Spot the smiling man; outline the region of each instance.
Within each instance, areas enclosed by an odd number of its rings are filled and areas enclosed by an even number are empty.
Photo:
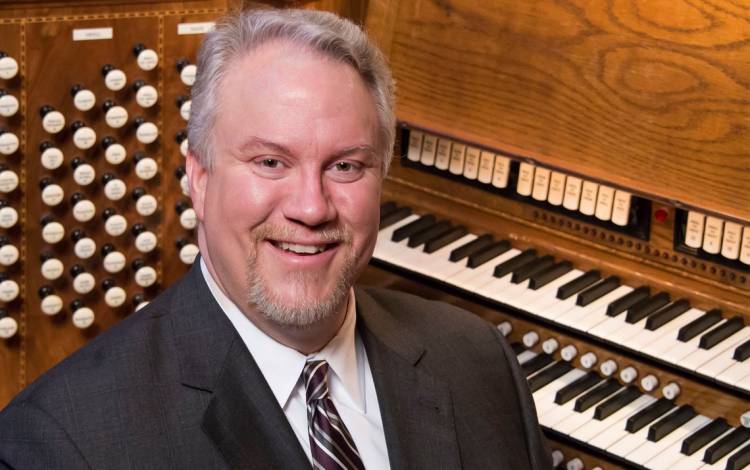
[[[190,151],[186,161],[191,194],[199,221],[198,234],[201,256],[188,274],[146,307],[103,334],[27,388],[0,415],[0,468],[72,468],[435,469],[547,469],[551,466],[525,380],[508,345],[493,326],[455,307],[397,292],[353,287],[372,255],[378,231],[380,191],[394,144],[393,84],[384,59],[358,27],[329,13],[287,10],[245,11],[221,21],[201,46],[189,128]]]

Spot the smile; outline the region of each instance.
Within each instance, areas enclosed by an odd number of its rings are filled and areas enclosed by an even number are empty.
[[[277,248],[286,251],[301,255],[312,255],[321,253],[334,246],[330,244],[302,244],[279,241],[270,241]]]

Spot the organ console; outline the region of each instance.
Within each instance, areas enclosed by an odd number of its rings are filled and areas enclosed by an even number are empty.
[[[750,464],[750,197],[749,114],[750,15],[740,3],[728,1],[613,2],[376,0],[347,2],[324,0],[296,2],[306,7],[333,9],[362,23],[387,56],[397,82],[398,147],[383,192],[380,231],[374,257],[363,281],[454,303],[494,323],[511,344],[530,388],[557,467],[570,470],[626,468],[739,469]],[[144,305],[185,271],[198,254],[184,164],[197,45],[214,20],[230,8],[251,2],[210,0],[135,3],[107,0],[99,2],[6,2],[0,9],[0,193],[0,333],[1,405],[33,379],[102,330]]]

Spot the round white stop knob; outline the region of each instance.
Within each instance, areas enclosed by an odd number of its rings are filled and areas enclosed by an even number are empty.
[[[76,183],[81,186],[86,186],[90,184],[94,181],[96,174],[95,170],[93,166],[87,163],[84,163],[77,165],[73,172],[73,178]]]
[[[550,354],[554,353],[558,348],[559,344],[557,340],[553,338],[549,338],[542,343],[542,349],[545,353]]]
[[[73,100],[75,108],[83,112],[91,110],[95,106],[96,102],[96,97],[94,93],[90,90],[86,89],[78,89],[73,96]]]
[[[64,192],[61,186],[53,183],[46,186],[42,189],[41,196],[43,202],[48,206],[56,206],[60,204],[64,198]]]
[[[155,69],[158,64],[158,56],[157,52],[152,49],[142,49],[137,53],[136,58],[137,64],[140,69],[145,71],[149,71]]]
[[[10,302],[16,299],[20,292],[20,288],[18,284],[12,280],[8,279],[0,282],[0,301],[6,302]]]
[[[87,126],[83,126],[75,130],[73,134],[73,142],[76,147],[82,150],[85,150],[90,148],[95,144],[96,140],[96,132],[91,128]]]
[[[135,245],[138,250],[143,253],[147,253],[153,251],[157,245],[157,236],[153,232],[149,231],[144,231],[136,236]]]
[[[197,224],[197,218],[194,208],[187,208],[180,213],[180,223],[183,228],[187,230],[191,230],[195,228]]]
[[[658,387],[659,383],[659,379],[655,376],[650,374],[641,379],[641,386],[645,391],[650,392],[654,390]]]
[[[40,306],[42,311],[45,315],[52,316],[58,314],[62,310],[63,306],[63,300],[57,295],[53,294],[47,296],[42,299]]]
[[[135,281],[139,286],[144,287],[148,287],[152,285],[156,282],[156,273],[155,269],[149,266],[144,266],[136,270],[134,277]]]
[[[13,58],[9,56],[5,55],[5,56],[0,57],[0,79],[8,80],[14,78],[17,74],[19,70],[19,66],[17,61]]]
[[[135,172],[138,177],[143,180],[149,180],[156,176],[158,170],[158,166],[156,162],[153,158],[149,157],[144,157],[137,162],[135,166]]]
[[[96,244],[94,240],[88,237],[84,237],[76,242],[74,246],[74,252],[76,256],[82,259],[87,259],[93,256],[96,251]]]
[[[5,94],[0,97],[0,116],[5,117],[10,117],[16,114],[20,106],[18,99],[14,96],[9,94]]]
[[[7,155],[11,155],[17,151],[19,147],[20,143],[18,137],[13,133],[7,131],[0,133],[0,154]]]
[[[145,194],[138,198],[136,202],[136,210],[140,215],[144,216],[148,216],[153,214],[157,210],[158,206],[157,201],[155,197],[149,194]]]
[[[55,147],[49,147],[43,151],[40,158],[41,164],[44,168],[50,170],[54,170],[60,167],[63,163],[64,159],[63,152],[59,148]]]
[[[118,91],[124,88],[126,84],[127,80],[127,76],[122,70],[114,68],[109,68],[105,73],[104,77],[105,85],[109,90],[114,91]]]
[[[191,105],[191,100],[186,100],[180,105],[179,109],[180,115],[181,116],[183,120],[188,121],[190,117]]]
[[[671,400],[675,399],[680,394],[681,390],[680,386],[676,382],[671,382],[663,387],[662,392],[663,396],[668,399]]]
[[[93,310],[87,307],[82,307],[75,310],[73,314],[72,319],[74,326],[80,329],[85,329],[89,327],[93,324],[95,318]]]
[[[77,293],[82,294],[86,294],[92,291],[95,286],[95,280],[94,276],[90,273],[86,272],[82,272],[74,277],[73,284],[74,289]]]
[[[62,275],[64,270],[64,266],[62,262],[58,259],[54,258],[50,258],[42,263],[41,268],[41,273],[44,278],[49,280],[53,280],[58,279]]]
[[[18,329],[18,325],[15,319],[11,317],[7,316],[0,319],[0,338],[4,339],[8,339],[12,337],[17,333]]]
[[[42,237],[45,242],[49,244],[55,244],[61,241],[65,234],[65,230],[62,224],[53,221],[53,222],[46,223],[42,229]]]
[[[595,353],[591,352],[587,352],[581,356],[580,362],[583,367],[589,369],[591,368],[597,363],[598,359]]]
[[[18,249],[15,245],[7,244],[0,247],[0,264],[4,266],[10,266],[14,264],[18,261],[20,254]]]
[[[105,270],[109,273],[115,273],[119,272],[123,270],[126,264],[126,258],[124,254],[118,251],[114,251],[109,253],[104,257],[103,262],[103,266]]]
[[[612,376],[616,372],[618,368],[618,364],[612,359],[605,360],[600,366],[600,370],[603,375],[607,377]]]
[[[157,89],[150,85],[144,85],[140,86],[136,92],[136,101],[138,105],[144,108],[149,108],[153,106],[158,100],[158,94]]]
[[[578,353],[577,348],[573,345],[568,345],[564,347],[563,347],[561,351],[561,358],[566,361],[570,362],[571,361],[576,357]]]
[[[188,243],[181,248],[179,252],[179,256],[181,261],[185,264],[189,265],[193,264],[194,261],[199,252],[198,246],[192,243]]]
[[[15,190],[18,186],[19,182],[19,178],[16,172],[9,170],[0,171],[0,192],[9,193]]]
[[[124,161],[127,155],[126,149],[121,144],[117,143],[113,143],[108,146],[105,151],[105,158],[107,162],[113,165],[118,165]]]
[[[118,286],[116,286],[109,289],[105,292],[105,303],[110,307],[115,308],[120,306],[126,301],[127,295],[124,289]]]
[[[116,201],[122,199],[125,195],[127,191],[127,187],[123,181],[119,179],[112,179],[105,184],[104,189],[105,196],[110,200]]]
[[[105,113],[105,121],[108,126],[115,129],[123,127],[126,123],[128,119],[128,112],[124,107],[115,105],[109,108]]]
[[[180,78],[183,83],[188,86],[193,86],[195,82],[197,71],[196,65],[192,64],[186,64],[180,71]]]
[[[72,208],[73,216],[77,221],[82,222],[86,222],[92,219],[95,215],[96,211],[96,207],[92,201],[86,199],[78,201]]]
[[[111,236],[119,236],[123,234],[127,229],[127,222],[126,218],[119,214],[115,214],[107,218],[105,222],[105,231]]]
[[[539,340],[539,336],[536,332],[532,331],[530,331],[523,335],[522,339],[522,343],[528,348],[530,348],[534,346]]]
[[[13,227],[17,223],[18,219],[18,213],[15,208],[8,206],[0,208],[0,228],[7,229]]]
[[[153,143],[157,139],[158,135],[158,127],[154,123],[150,122],[141,122],[136,129],[136,137],[139,142],[143,144],[148,144]]]
[[[507,337],[512,331],[512,327],[511,323],[505,321],[497,325],[498,330],[500,331],[503,336]]]
[[[633,382],[637,378],[638,374],[637,370],[631,366],[626,366],[620,373],[620,378],[623,382],[627,384]]]
[[[45,113],[42,118],[42,126],[45,131],[51,134],[56,134],[60,132],[64,129],[65,125],[65,118],[63,114],[58,111],[52,110]]]

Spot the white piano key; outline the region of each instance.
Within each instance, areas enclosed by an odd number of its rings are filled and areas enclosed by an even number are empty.
[[[710,349],[703,349],[699,348],[679,361],[680,366],[694,371],[722,353],[739,341],[745,341],[750,338],[750,328],[744,326],[744,328],[725,339]]]
[[[733,427],[726,431],[699,449],[690,456],[680,453],[681,457],[675,461],[672,467],[667,467],[668,470],[675,469],[696,470],[700,468],[706,463],[702,460],[707,449],[733,431]]]
[[[555,429],[555,425],[565,419],[572,414],[577,412],[574,410],[576,399],[584,394],[588,391],[602,383],[603,380],[590,387],[588,390],[584,391],[576,397],[561,405],[553,404],[556,406],[546,409],[544,413],[543,413],[538,416],[541,425],[544,426]]]
[[[556,395],[559,390],[582,377],[586,372],[580,369],[574,369],[569,372],[541,389],[540,389],[533,393],[533,397],[538,416],[548,413],[560,406],[554,402]]]
[[[416,272],[430,276],[441,280],[455,271],[466,267],[460,263],[449,261],[450,252],[459,247],[474,240],[478,236],[469,234],[462,237],[431,253],[425,253],[421,247],[419,249],[411,248],[415,253],[408,258],[408,264],[406,267]]]
[[[620,388],[601,399],[594,405],[583,412],[575,412],[569,415],[563,420],[552,426],[555,430],[564,434],[570,434],[580,427],[585,425],[593,420],[594,414],[597,406],[615,394],[620,392],[624,387],[620,387]]]
[[[675,412],[679,407],[675,407],[667,413],[656,419],[633,434],[628,432],[617,441],[605,449],[613,454],[624,458],[634,450],[647,441],[648,431],[651,425],[668,416]]]
[[[624,432],[627,418],[631,416],[655,401],[654,397],[644,394],[603,420],[592,419],[590,422],[574,431],[571,436],[583,442],[588,443],[600,434],[606,432],[610,432],[610,428],[614,431],[621,428]]]
[[[705,464],[699,468],[702,470],[725,470],[727,467],[727,462],[733,455],[741,450],[749,444],[746,443],[741,445],[729,452],[723,457],[712,464]]]
[[[742,383],[744,378],[750,376],[750,359],[746,359],[745,361],[739,362],[735,360],[732,365],[720,373],[716,377],[717,380],[734,386],[737,386]],[[750,386],[750,381],[748,381],[746,386]]]
[[[412,214],[388,227],[379,232],[373,255],[380,260],[392,262],[390,259],[386,259],[392,250],[391,246],[394,242],[390,241],[393,234],[397,229],[410,223],[420,218],[420,215]]]
[[[530,291],[527,298],[528,300],[524,309],[534,314],[538,314],[536,310],[544,308],[551,304],[557,299],[556,297],[559,287],[579,277],[584,274],[584,272],[573,268],[571,271],[541,287],[536,291]],[[534,294],[531,292],[537,292]]]
[[[678,439],[673,442],[669,447],[664,449],[654,456],[645,462],[645,467],[653,469],[661,469],[682,468],[672,466],[675,462],[686,456],[681,453],[682,443],[687,437],[696,432],[713,421],[711,419],[701,415],[698,415],[673,432],[679,432],[681,428],[687,428],[688,432]]]
[[[474,269],[469,268],[468,274],[466,278],[455,276],[447,280],[455,285],[469,291],[477,292],[481,286],[494,279],[493,273],[495,266],[519,254],[520,250],[511,248],[504,253]]]
[[[606,314],[607,306],[612,302],[622,297],[634,289],[630,287],[626,286],[620,286],[614,290],[585,306],[574,305],[572,308],[556,319],[558,323],[565,325],[578,330],[585,331],[594,326],[609,318]]]
[[[721,343],[716,345],[713,349],[721,348],[722,349],[709,360],[697,367],[696,372],[713,378],[737,362],[733,358],[735,349],[740,345],[750,339],[750,327],[745,327]]]
[[[668,451],[672,445],[676,443],[681,444],[681,441],[690,434],[711,420],[703,415],[699,415],[694,417],[665,436],[658,442],[654,442],[647,440],[639,447],[626,456],[627,459],[641,465],[645,465],[650,460],[662,453]]]
[[[674,342],[669,348],[659,353],[659,357],[668,362],[679,364],[681,360],[699,349],[699,344],[701,336],[711,330],[722,325],[727,319],[722,319],[717,324],[686,342],[678,341]]]
[[[591,445],[601,449],[607,449],[621,439],[630,434],[626,429],[627,421],[629,417],[634,415],[653,403],[658,399],[650,395],[643,395],[626,407],[632,411],[619,419],[617,422],[612,424],[605,432],[600,432],[586,441]]]
[[[646,330],[634,340],[629,346],[636,350],[640,350],[650,355],[658,357],[654,352],[657,348],[666,347],[670,347],[677,341],[677,336],[680,329],[684,326],[703,315],[705,312],[696,308],[692,308],[676,318],[657,329],[652,331]]]

